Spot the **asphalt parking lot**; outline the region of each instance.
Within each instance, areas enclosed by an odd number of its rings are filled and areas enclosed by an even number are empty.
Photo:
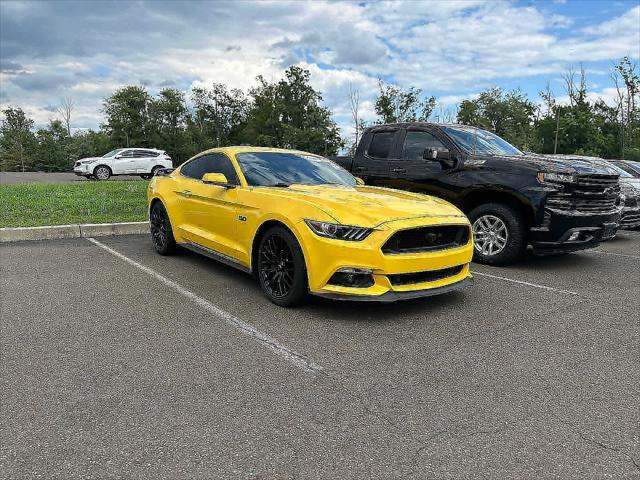
[[[71,172],[0,172],[0,185],[31,183],[67,183],[93,181],[80,176],[78,176]],[[108,181],[120,181],[125,180],[142,181],[142,177],[129,175],[112,176]]]
[[[465,291],[393,305],[334,302],[312,298],[305,307],[287,311],[268,302],[250,276],[187,251],[171,258],[156,256],[146,236],[16,243],[0,245],[1,329],[2,357],[0,468],[4,478],[237,478],[242,479],[347,478],[638,478],[640,474],[640,233],[624,233],[598,249],[560,257],[532,258],[508,270],[475,265],[476,285]]]

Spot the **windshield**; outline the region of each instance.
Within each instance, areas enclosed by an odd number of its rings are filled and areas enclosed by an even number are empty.
[[[330,160],[316,155],[295,153],[263,152],[254,152],[250,153],[240,153],[235,155],[249,185],[256,186],[273,186],[278,185],[287,186],[293,183],[315,185],[326,184],[353,185],[357,183],[355,178],[345,170]]]
[[[124,150],[125,149],[115,149],[102,156],[102,158],[106,158],[115,156],[118,153]]]
[[[473,127],[462,126],[458,127],[443,127],[443,129],[455,142],[460,147],[466,152],[470,154],[489,155],[507,155],[509,156],[522,155],[522,152],[498,136],[485,130],[480,129]]]
[[[622,170],[626,172],[628,174],[625,176],[630,176],[636,178],[640,178],[640,170],[636,171],[633,167],[629,161],[630,165],[623,162],[610,162],[612,163],[617,167]]]
[[[608,162],[611,167],[618,173],[620,177],[627,178],[633,178],[633,175],[628,172],[620,166],[618,164],[614,164],[610,162]]]

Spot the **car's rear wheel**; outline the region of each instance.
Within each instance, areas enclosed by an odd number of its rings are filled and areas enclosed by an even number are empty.
[[[164,167],[156,166],[154,166],[150,174],[141,174],[140,177],[146,180],[148,180],[155,176],[155,175],[157,172],[159,170]]]
[[[475,208],[468,214],[473,227],[474,243],[474,260],[480,263],[501,266],[511,264],[520,258],[526,249],[526,229],[523,218],[517,210],[507,205],[494,203],[488,203]]]
[[[305,299],[308,293],[307,273],[303,254],[297,240],[289,231],[282,227],[273,227],[265,233],[259,244],[257,268],[259,281],[263,291],[272,302],[278,305],[287,307],[299,304]]]
[[[110,178],[111,174],[111,170],[107,166],[103,165],[100,165],[94,169],[93,177],[100,181],[104,180],[108,180]]]
[[[150,214],[150,229],[152,242],[156,251],[162,255],[169,255],[176,251],[176,243],[174,238],[170,221],[164,205],[158,202],[153,205]]]

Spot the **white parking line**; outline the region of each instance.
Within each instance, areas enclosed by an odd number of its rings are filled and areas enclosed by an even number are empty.
[[[150,268],[140,264],[133,260],[98,241],[93,238],[87,238],[87,240],[117,257],[150,275],[167,286],[173,289],[216,316],[242,333],[251,337],[259,343],[270,349],[275,353],[305,371],[311,373],[317,373],[322,371],[322,367],[316,364],[305,356],[296,352],[281,344],[276,340],[264,333],[258,330],[250,324],[227,312],[162,275]]]
[[[588,252],[595,253],[624,257],[631,258],[636,258],[640,259],[640,255],[622,254],[620,253],[608,252],[600,250],[595,250],[591,249],[593,250],[588,250]]]
[[[575,295],[579,296],[580,294],[576,292],[560,289],[543,285],[532,283],[514,279],[499,276],[475,271],[471,271],[473,275],[478,275],[510,282],[514,283],[547,290],[569,295]]]

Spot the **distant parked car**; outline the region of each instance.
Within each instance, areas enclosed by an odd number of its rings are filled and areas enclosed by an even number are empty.
[[[76,175],[99,180],[106,180],[115,175],[138,175],[145,179],[152,178],[159,169],[173,168],[173,162],[169,155],[163,150],[137,148],[120,148],[112,151],[100,157],[91,157],[81,159],[75,162],[73,170]]]
[[[609,162],[613,164],[622,169],[634,177],[640,179],[640,162],[633,161],[627,160],[609,160]]]

